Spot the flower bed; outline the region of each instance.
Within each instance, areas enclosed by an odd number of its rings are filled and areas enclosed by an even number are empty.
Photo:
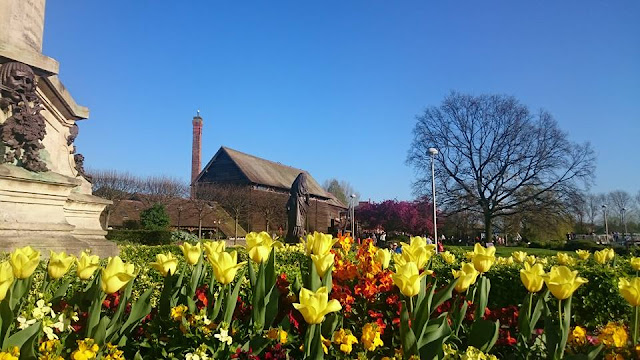
[[[434,254],[433,247],[416,236],[397,255],[376,247],[367,238],[359,247],[348,237],[335,238],[315,232],[298,245],[282,245],[264,233],[249,233],[246,248],[225,249],[224,242],[186,243],[180,246],[122,246],[121,257],[102,259],[84,253],[78,259],[52,252],[49,261],[40,261],[40,254],[29,247],[16,250],[0,267],[0,359],[203,359],[372,358],[376,359],[427,358],[453,359],[512,358],[637,358],[637,307],[640,303],[640,279],[635,278],[640,260],[619,258],[611,251],[560,253],[553,257],[536,257],[518,252],[507,258],[495,256],[495,248],[475,247],[473,252]]]

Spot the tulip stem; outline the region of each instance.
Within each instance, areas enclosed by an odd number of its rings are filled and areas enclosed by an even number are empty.
[[[409,297],[408,302],[409,312],[411,316],[413,316],[414,308],[413,302],[413,298],[411,297]]]
[[[530,322],[531,318],[532,308],[533,294],[531,291],[529,294],[530,295],[529,299],[528,314],[528,319]],[[532,327],[536,325],[535,324],[531,324]]]
[[[637,340],[638,334],[637,335],[638,329],[638,306],[634,306],[635,312],[634,330],[633,340],[634,348],[637,344]]]
[[[563,331],[562,314],[562,300],[559,299],[558,301],[559,319],[559,324],[562,331]]]

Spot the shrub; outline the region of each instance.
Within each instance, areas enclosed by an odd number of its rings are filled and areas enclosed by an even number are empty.
[[[569,251],[573,251],[581,249],[591,251],[601,250],[605,248],[605,246],[597,244],[595,242],[588,240],[573,240],[566,243],[563,250]]]
[[[140,213],[140,222],[145,229],[151,230],[164,229],[168,228],[170,222],[170,218],[168,214],[164,205],[156,203],[151,208],[144,210]]]
[[[198,237],[195,235],[184,231],[178,230],[171,232],[171,242],[176,243],[190,242],[194,242],[198,241]]]
[[[131,243],[145,245],[158,245],[171,244],[172,240],[172,232],[167,230],[110,230],[107,235],[107,239],[117,242],[124,243]]]

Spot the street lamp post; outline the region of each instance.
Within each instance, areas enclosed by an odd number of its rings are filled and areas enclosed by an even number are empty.
[[[435,251],[438,252],[438,246],[437,223],[436,208],[437,210],[436,202],[435,179],[435,171],[434,158],[438,153],[438,149],[431,147],[428,151],[431,156],[431,163],[432,185],[433,207],[433,216],[434,238],[434,243],[436,246]]]
[[[627,225],[625,219],[625,214],[627,209],[623,207],[621,210],[622,210],[622,221],[624,225],[624,234],[628,233],[627,232]]]
[[[351,215],[350,213],[351,221],[351,235],[354,240],[355,238],[355,200],[356,196],[355,194],[351,194],[350,196],[351,200]]]
[[[606,238],[608,242],[608,236],[609,234],[608,230],[607,213],[606,208],[607,210],[607,205],[603,204],[602,207],[604,216],[605,228]]]

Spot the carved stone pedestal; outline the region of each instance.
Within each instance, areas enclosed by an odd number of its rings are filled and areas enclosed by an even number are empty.
[[[101,227],[99,221],[100,214],[109,201],[90,195],[75,194],[71,191],[80,185],[81,180],[50,172],[38,173],[31,172],[13,165],[4,164],[0,166],[0,251],[11,251],[16,248],[30,245],[42,251],[42,255],[48,256],[48,250],[61,251],[78,254],[85,249],[101,256],[105,256],[117,254],[117,246],[104,238],[105,232]]]

